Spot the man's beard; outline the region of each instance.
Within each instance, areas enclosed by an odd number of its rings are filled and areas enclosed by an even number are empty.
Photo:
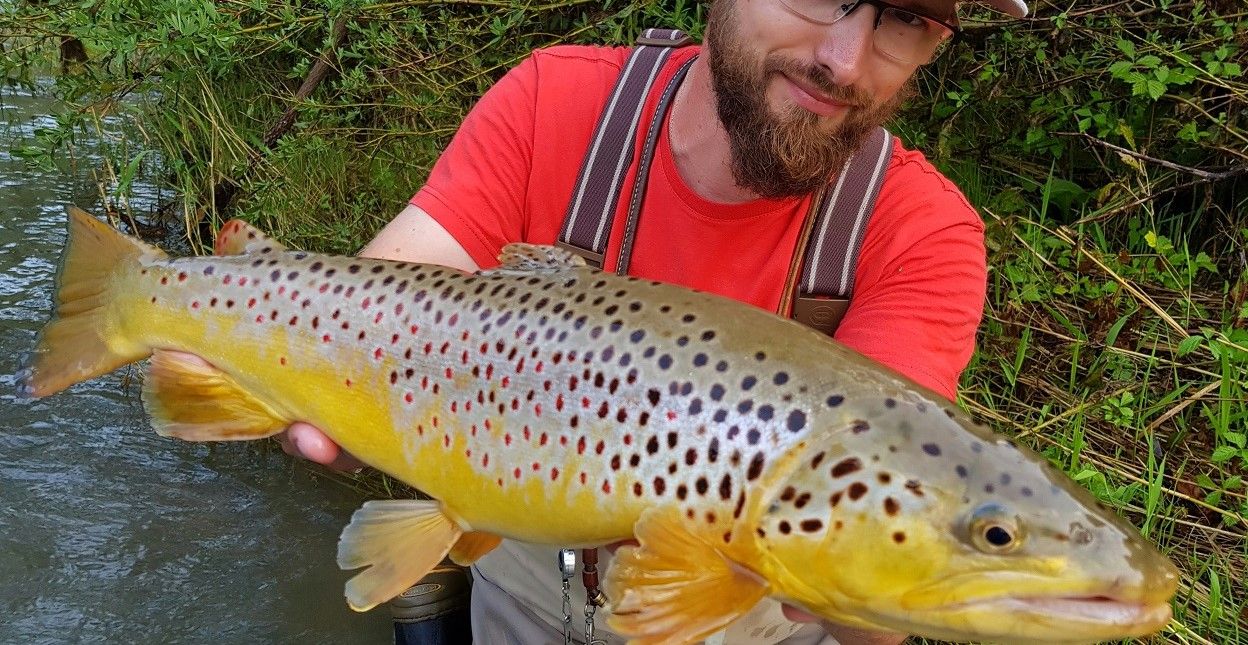
[[[914,84],[910,80],[889,100],[877,105],[864,91],[834,84],[826,72],[813,62],[807,65],[776,55],[767,55],[759,69],[751,47],[739,34],[735,25],[735,0],[719,0],[712,7],[707,26],[708,59],[718,115],[729,137],[733,177],[740,186],[767,198],[803,196],[814,192],[835,176],[875,128],[891,118],[902,103],[914,94]],[[780,73],[803,81],[831,98],[851,106],[845,119],[838,125],[832,125],[826,119],[796,105],[786,105],[781,114],[773,114],[767,104],[766,93],[769,82]]]

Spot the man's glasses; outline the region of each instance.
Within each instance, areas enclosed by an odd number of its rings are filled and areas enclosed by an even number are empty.
[[[847,16],[860,7],[870,4],[876,11],[874,34],[874,46],[879,53],[903,63],[922,65],[931,62],[956,38],[959,28],[945,21],[881,0],[778,0],[791,11],[810,22],[828,26]]]

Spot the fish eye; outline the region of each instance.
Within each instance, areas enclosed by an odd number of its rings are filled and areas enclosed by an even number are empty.
[[[1023,532],[1016,519],[997,506],[986,506],[976,511],[971,520],[969,530],[970,541],[980,551],[991,554],[1006,554],[1014,551],[1022,545]]]

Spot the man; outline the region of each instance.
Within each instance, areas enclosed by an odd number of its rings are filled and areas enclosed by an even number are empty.
[[[775,311],[811,193],[834,177],[859,143],[911,93],[913,74],[953,36],[955,0],[863,0],[717,0],[710,9],[704,46],[678,49],[662,69],[655,85],[661,87],[682,63],[697,56],[678,89],[658,139],[629,273],[719,293]],[[628,52],[624,49],[559,47],[537,52],[498,82],[476,105],[412,202],[360,254],[372,257],[435,263],[470,271],[494,265],[500,246],[511,241],[552,243],[559,231],[584,152]],[[839,340],[951,398],[972,350],[986,287],[982,224],[959,191],[916,153],[896,146],[862,245],[851,306],[835,335]],[[474,636],[479,643],[548,643],[561,638],[561,596],[554,549],[506,542],[474,566],[472,617]],[[796,610],[762,602],[758,610],[729,630],[725,642],[816,643],[834,635],[843,643],[898,643],[904,636],[789,622],[814,620]],[[287,450],[320,463],[349,468],[355,463],[312,426],[295,423],[284,436]],[[1021,18],[1028,10],[1021,0],[983,0],[994,8]],[[612,240],[606,256],[617,254],[619,239]],[[653,96],[642,114],[653,114]],[[573,606],[583,607],[583,590]]]

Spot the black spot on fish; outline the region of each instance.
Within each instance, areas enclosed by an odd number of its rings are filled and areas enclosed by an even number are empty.
[[[696,492],[700,495],[705,495],[709,487],[709,485],[705,477],[699,477],[695,483],[695,488]]]
[[[968,475],[968,471],[966,467],[960,464],[955,467],[956,474],[961,478],[966,478]]]
[[[708,358],[706,354],[702,353],[699,353],[694,356],[693,361],[693,365],[696,367],[701,367],[707,364]]]
[[[707,449],[707,459],[709,463],[716,463],[719,455],[719,441],[718,437],[713,437]]]
[[[663,496],[666,486],[665,480],[661,477],[655,477],[653,481],[653,486],[654,492],[656,496]]]
[[[819,531],[823,528],[823,524],[821,520],[815,519],[809,519],[801,521],[800,525],[801,529],[805,532],[811,533]]]
[[[850,428],[852,434],[860,434],[870,430],[870,425],[866,420],[860,419],[856,419],[851,424]]]
[[[665,370],[669,368],[672,364],[672,359],[670,355],[664,354],[659,358],[658,363],[659,367]]]
[[[659,443],[657,435],[651,435],[649,439],[646,444],[646,449],[647,453],[653,455],[658,451],[659,447]]]
[[[941,456],[941,451],[938,445],[934,443],[926,443],[922,445],[922,450],[927,454],[931,456]]]
[[[724,409],[720,409],[715,412],[713,416],[713,420],[717,423],[721,423],[725,421],[727,416],[727,411]]]
[[[760,431],[755,428],[751,428],[746,434],[747,443],[750,445],[757,445],[761,437]]]
[[[678,434],[673,431],[667,433],[667,445],[668,449],[674,449],[678,442]]]
[[[846,490],[850,499],[855,501],[859,499],[868,492],[868,487],[861,482],[855,482]]]
[[[776,385],[782,385],[786,383],[789,379],[789,375],[785,372],[777,372],[773,377],[773,383]]]
[[[752,409],[753,403],[751,399],[745,399],[739,403],[737,407],[737,411],[741,414],[747,413]]]
[[[999,478],[1002,486],[1008,486],[1011,482],[1011,478],[1010,474],[1006,473],[1002,473]]]
[[[720,496],[722,500],[727,500],[731,498],[732,490],[731,474],[725,474],[721,480],[719,487]]]
[[[661,395],[658,389],[650,389],[647,393],[647,400],[650,402],[651,406],[656,406],[659,402]]]
[[[786,535],[791,532],[791,527],[790,523],[786,520],[782,520],[778,526],[779,532]]]
[[[696,415],[701,413],[702,409],[702,403],[700,399],[696,398],[691,401],[688,411],[689,415]]]
[[[774,408],[770,405],[763,405],[758,408],[757,413],[760,420],[764,421],[768,421],[772,419],[774,414]]]
[[[718,372],[725,372],[728,368],[728,363],[722,360],[717,362],[715,369]]]
[[[686,499],[688,491],[686,484],[679,484],[676,492],[678,499],[682,500]]]
[[[896,400],[890,397],[885,399],[884,403],[885,407],[890,409],[895,408],[897,403]]]
[[[804,412],[800,410],[793,410],[789,415],[786,421],[787,428],[792,432],[797,432],[803,429],[806,424],[806,416]]]
[[[743,391],[748,391],[754,387],[757,383],[757,379],[753,376],[747,376],[742,380],[741,387]]]
[[[720,401],[725,394],[726,390],[722,385],[717,383],[712,386],[710,390],[710,395],[713,401]]]
[[[888,515],[893,516],[897,514],[899,510],[899,504],[893,497],[887,497],[884,501],[884,509]]]
[[[703,332],[700,339],[704,342],[709,342],[715,338],[716,334],[713,330],[708,330]]]
[[[849,457],[836,464],[831,470],[832,477],[841,477],[857,471],[862,468],[862,463],[857,457]]]
[[[747,479],[752,481],[758,478],[761,474],[764,462],[764,456],[762,452],[757,452],[751,460],[747,470]]]
[[[829,407],[836,407],[840,405],[844,402],[844,397],[840,395],[830,395],[826,400],[826,405]]]

